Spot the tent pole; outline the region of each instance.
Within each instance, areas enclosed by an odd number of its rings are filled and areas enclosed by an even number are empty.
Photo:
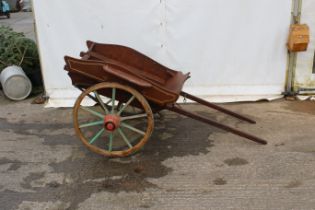
[[[286,90],[284,93],[285,96],[292,96],[296,95],[296,93],[294,89],[295,75],[296,65],[297,57],[297,53],[295,52],[289,52],[288,57],[288,68],[286,86]],[[292,0],[292,9],[291,13],[292,15],[291,22],[292,24],[296,24],[300,23],[302,8],[302,0]]]

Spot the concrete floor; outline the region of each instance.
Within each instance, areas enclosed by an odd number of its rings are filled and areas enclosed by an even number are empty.
[[[107,159],[92,153],[85,148],[74,134],[72,124],[71,109],[47,109],[40,105],[32,105],[29,100],[21,102],[11,102],[1,96],[0,105],[0,209],[158,209],[269,209],[283,209],[310,210],[315,208],[315,102],[284,101],[235,104],[223,105],[226,107],[255,119],[259,123],[251,125],[197,105],[185,105],[184,107],[210,117],[214,119],[264,138],[269,141],[269,145],[263,146],[184,117],[165,111],[165,119],[156,119],[154,134],[141,152],[129,158],[115,159]]]
[[[165,111],[165,119],[156,119],[154,134],[141,152],[129,158],[115,159],[106,159],[87,150],[74,134],[70,109],[46,109],[41,105],[30,105],[31,99],[21,102],[11,102],[0,95],[0,210],[18,209],[22,210],[93,209],[154,209],[158,210],[169,209],[181,210],[190,209],[259,209],[308,210],[315,209],[315,102],[281,101],[223,105],[226,107],[255,119],[259,123],[251,125],[197,105],[185,105],[184,107],[210,117],[214,119],[264,138],[269,141],[269,145],[263,146],[184,117]],[[32,13],[12,13],[12,20],[0,19],[0,25],[10,25],[16,30],[25,33],[29,38],[34,38]]]

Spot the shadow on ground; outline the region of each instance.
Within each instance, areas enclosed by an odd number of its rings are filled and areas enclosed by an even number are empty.
[[[87,150],[81,143],[76,136],[67,134],[53,135],[42,134],[42,130],[51,130],[65,128],[71,128],[73,124],[44,124],[34,123],[30,124],[23,122],[18,126],[8,122],[4,119],[0,119],[1,129],[24,135],[30,135],[30,130],[32,130],[31,135],[36,135],[43,139],[43,144],[53,147],[57,145],[71,145],[72,150],[72,154],[70,158],[60,163],[51,163],[50,166],[54,169],[54,173],[62,173],[70,182],[64,181],[64,183],[53,182],[49,183],[44,187],[33,187],[30,183],[43,178],[47,175],[46,172],[29,174],[21,185],[24,189],[28,189],[34,191],[30,193],[10,191],[6,190],[2,192],[0,187],[0,201],[4,209],[15,209],[23,201],[47,202],[48,201],[62,201],[71,205],[68,209],[76,209],[79,204],[96,192],[106,191],[116,193],[122,191],[132,191],[139,192],[143,191],[147,188],[157,188],[145,178],[157,178],[165,176],[173,170],[163,165],[163,161],[169,158],[176,157],[205,154],[209,152],[209,148],[213,146],[212,141],[207,138],[214,130],[208,126],[190,119],[171,114],[166,118],[156,119],[154,132],[149,141],[141,151],[131,157],[116,159],[109,159],[95,154]],[[7,170],[15,170],[25,163],[17,162]],[[11,160],[2,159],[0,164],[4,164]]]

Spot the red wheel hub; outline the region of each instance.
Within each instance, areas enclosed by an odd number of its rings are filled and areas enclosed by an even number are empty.
[[[106,115],[104,118],[104,125],[106,130],[112,132],[114,131],[119,127],[120,123],[120,117],[116,115]]]

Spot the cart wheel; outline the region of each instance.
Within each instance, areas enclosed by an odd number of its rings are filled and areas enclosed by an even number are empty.
[[[152,133],[154,125],[153,113],[146,99],[137,91],[130,87],[116,83],[99,83],[83,91],[76,101],[73,112],[74,124],[75,131],[84,145],[94,152],[109,157],[124,157],[134,153],[143,147]],[[93,105],[87,107],[86,104]]]

